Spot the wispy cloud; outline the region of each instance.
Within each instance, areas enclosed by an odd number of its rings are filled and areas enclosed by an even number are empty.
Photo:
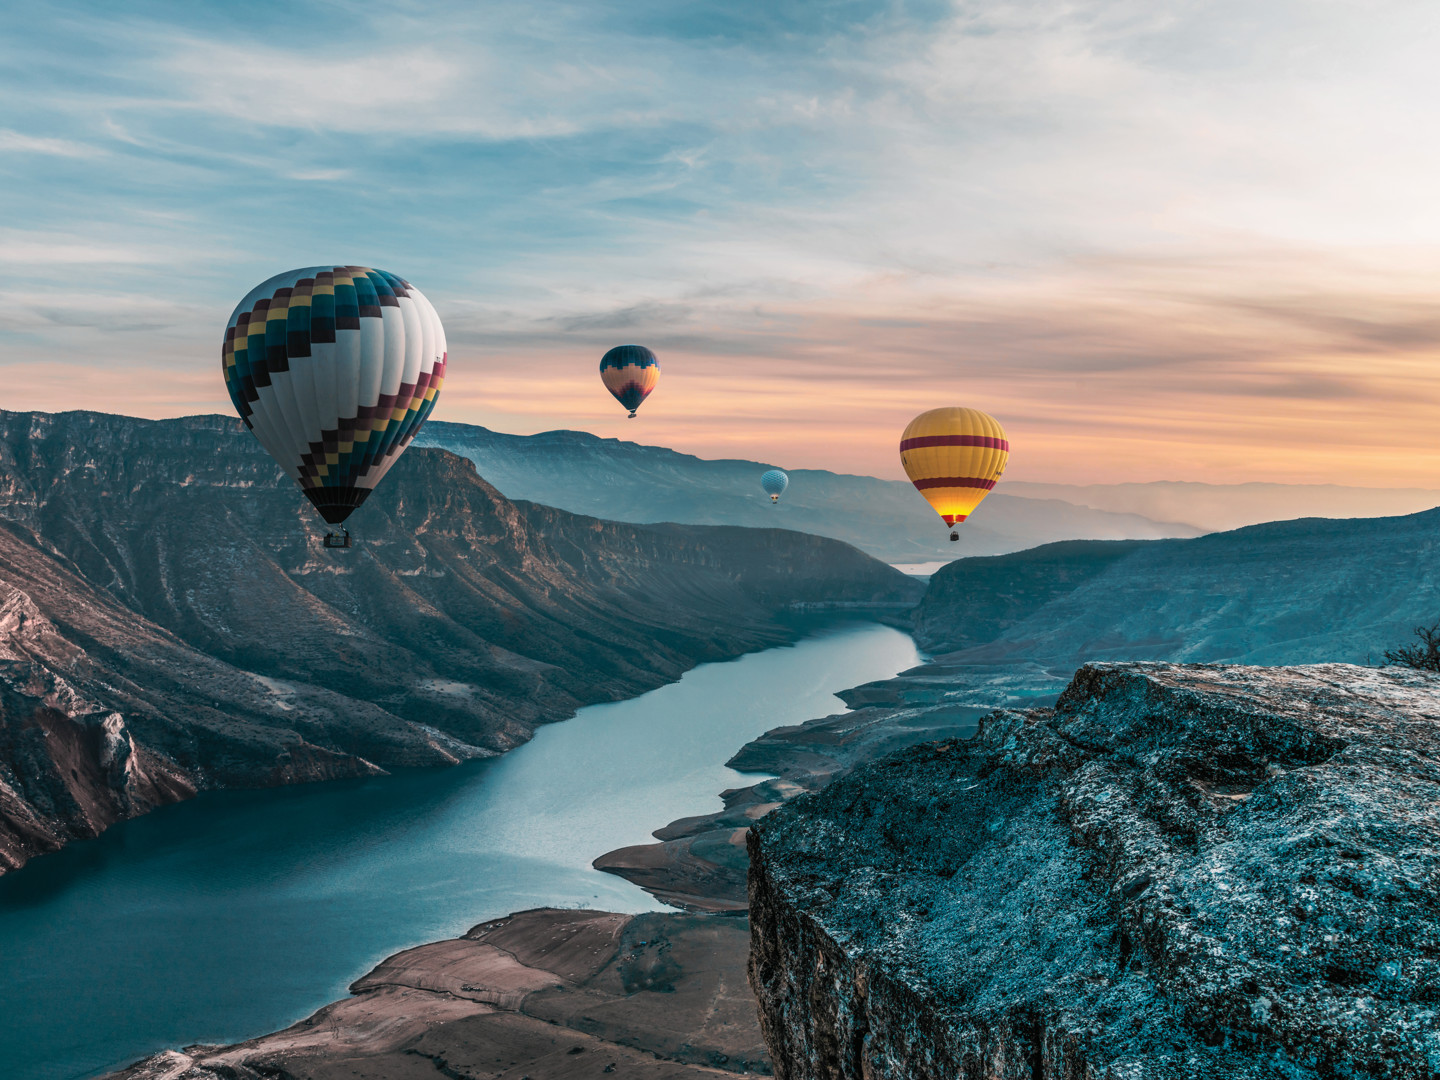
[[[175,257],[176,251],[152,244],[131,244],[108,242],[99,237],[72,233],[0,228],[0,264],[18,268],[32,268],[58,265],[63,266],[105,265],[118,266],[163,262]]]
[[[0,154],[13,153],[39,154],[70,158],[86,158],[99,156],[103,151],[95,146],[70,140],[30,135],[7,129],[0,129]]]

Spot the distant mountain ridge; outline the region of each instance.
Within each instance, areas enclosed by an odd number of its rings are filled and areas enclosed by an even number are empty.
[[[1006,484],[1014,494],[1032,498],[1055,499],[1110,512],[1138,514],[1155,519],[1185,523],[1207,531],[1225,531],[1263,522],[1311,517],[1339,518],[1403,516],[1440,506],[1440,490],[1420,488],[1367,488],[1341,485],[1262,483],[1216,484],[1177,481],[1084,485],[1056,484],[1013,481]]]
[[[449,763],[504,751],[585,703],[628,697],[672,679],[694,664],[792,640],[801,632],[788,612],[798,605],[838,601],[907,604],[918,600],[921,585],[842,543],[788,531],[619,524],[505,499],[463,459],[435,448],[409,451],[352,523],[356,548],[327,552],[318,544],[323,529],[300,494],[235,419],[210,416],[158,422],[94,413],[0,413],[0,871],[120,819],[205,789],[364,774],[395,766]]]
[[[788,528],[845,541],[889,563],[917,563],[952,559],[969,554],[999,554],[1062,539],[1156,538],[1200,535],[1204,528],[1156,521],[1138,515],[1090,509],[1055,499],[1017,498],[1003,490],[989,496],[963,529],[960,543],[951,543],[940,520],[907,482],[805,469],[787,469],[791,484],[778,505],[772,505],[760,487],[761,472],[784,464],[732,459],[708,460],[660,447],[563,430],[524,436],[501,433],[473,425],[431,421],[417,439],[417,445],[441,447],[472,460],[483,475],[509,498],[524,499],[609,519],[645,523],[664,521]]]
[[[1327,662],[1378,663],[1386,649],[1409,640],[1413,627],[1440,620],[1440,509],[1402,517],[1281,521],[1185,540],[1061,543],[997,557],[957,560],[936,573],[914,616],[916,638],[925,649],[944,655],[942,663],[1030,670],[1061,685],[1082,662],[1149,660],[1277,665]]]

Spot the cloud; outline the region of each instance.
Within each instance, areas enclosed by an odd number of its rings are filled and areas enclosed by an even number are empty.
[[[555,317],[553,321],[566,332],[641,328],[666,327],[686,322],[691,318],[692,312],[687,305],[650,303],[631,306],[617,310]]]
[[[353,175],[351,170],[339,168],[329,169],[303,169],[294,171],[288,174],[291,179],[313,182],[333,182],[347,179]]]
[[[99,156],[103,151],[95,146],[69,140],[29,135],[9,129],[0,129],[0,153],[9,152],[28,153],[70,158],[85,158]]]
[[[30,333],[56,328],[99,331],[102,335],[117,332],[157,331],[172,327],[183,327],[188,333],[201,311],[172,297],[114,291],[79,291],[21,287],[0,290],[0,329]],[[99,363],[110,359],[96,357]]]
[[[156,245],[144,245],[108,242],[102,239],[64,233],[0,228],[0,265],[27,267],[48,266],[76,266],[100,264],[128,265],[164,262],[174,258],[176,251]]]

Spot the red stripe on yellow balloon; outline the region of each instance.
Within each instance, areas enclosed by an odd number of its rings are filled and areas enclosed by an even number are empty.
[[[900,441],[901,463],[908,477],[949,527],[966,520],[1004,473],[1009,457],[1009,442],[1003,427],[989,414],[970,408],[946,407],[927,411],[914,418],[906,427]],[[951,540],[959,539],[952,531]]]

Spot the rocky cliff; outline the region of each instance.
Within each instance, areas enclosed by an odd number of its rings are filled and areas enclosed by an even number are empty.
[[[973,739],[928,743],[858,767],[818,794],[796,798],[750,827],[751,979],[778,1077],[965,1080],[1432,1077],[1440,1074],[1440,768],[1440,679],[1419,673],[1336,665],[1278,668],[1099,663],[1081,668],[1054,709],[993,713]]]
[[[95,413],[0,414],[0,870],[156,805],[211,787],[272,784],[359,774],[400,765],[443,764],[504,751],[584,703],[626,697],[673,679],[692,665],[792,639],[794,606],[832,600],[902,604],[917,598],[921,586],[844,544],[786,531],[617,524],[505,499],[465,460],[440,450],[411,450],[353,522],[357,547],[327,552],[304,501],[237,421],[211,416],[156,423]]]

